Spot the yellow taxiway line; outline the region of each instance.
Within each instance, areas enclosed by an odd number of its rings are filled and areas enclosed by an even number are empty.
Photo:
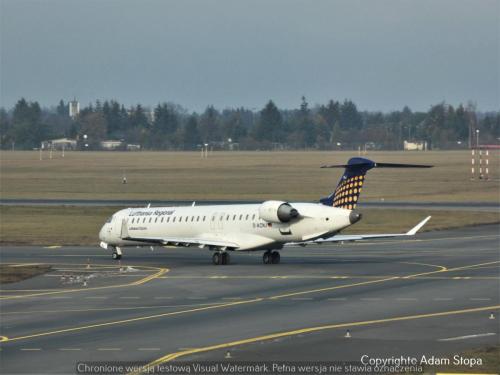
[[[199,308],[165,313],[122,320],[111,321],[107,322],[56,330],[9,338],[4,341],[14,341],[43,336],[47,336],[61,333],[72,332],[101,327],[117,325],[152,319],[183,314],[233,306],[254,303],[269,300],[275,300],[287,297],[321,292],[372,284],[385,282],[395,280],[408,279],[416,275],[409,275],[402,278],[398,276],[382,279],[350,284],[340,285],[324,288],[300,291],[279,295],[262,298],[257,298],[246,300],[242,300],[235,302],[225,303]],[[497,261],[466,266],[448,269],[442,269],[434,271],[428,273],[449,272],[456,270],[461,270],[494,263],[500,263]],[[99,287],[94,289],[112,288],[131,285],[131,283],[119,286]],[[90,289],[79,289],[75,291],[88,290]],[[154,275],[160,274],[161,270]],[[147,279],[151,276],[148,277],[139,281]],[[444,266],[435,266],[444,268]]]
[[[282,299],[287,297],[300,295],[314,293],[334,290],[351,287],[371,284],[384,282],[396,279],[399,279],[399,277],[389,277],[391,278],[380,279],[362,282],[337,286],[322,288],[310,290],[295,292],[269,297],[270,300]]]
[[[188,313],[213,309],[251,303],[263,300],[259,298],[257,299],[242,301],[214,305],[192,309],[171,312],[127,319],[107,322],[75,327],[51,331],[15,337],[8,338],[3,342],[9,342],[32,338],[52,335],[62,333],[81,331],[93,328],[117,325],[134,322],[154,319],[169,316],[173,316]]]
[[[124,284],[120,284],[97,287],[88,287],[76,289],[59,290],[36,293],[17,295],[0,296],[0,300],[18,299],[23,298],[42,296],[48,295],[79,292],[86,291],[109,289],[116,288],[120,288],[132,286],[136,286],[144,284],[154,279],[158,278],[171,270],[167,268],[162,268],[147,266],[129,266],[131,267],[144,268],[150,270],[157,270],[157,272],[134,282]],[[101,267],[101,265],[94,264],[92,267]],[[109,265],[103,265],[102,269],[103,267],[109,267]],[[53,264],[56,266],[62,264]],[[74,264],[80,266],[83,264]],[[119,266],[114,266],[112,267],[116,268]]]
[[[494,306],[490,306],[459,310],[455,310],[442,312],[403,316],[388,318],[373,320],[343,323],[304,328],[290,331],[281,332],[250,338],[193,349],[186,350],[168,354],[153,361],[144,366],[142,373],[163,363],[171,361],[180,357],[198,353],[211,351],[258,342],[266,341],[279,338],[293,336],[301,334],[342,328],[346,328],[403,321],[420,319],[472,313],[484,311],[488,311],[500,309],[500,304]]]

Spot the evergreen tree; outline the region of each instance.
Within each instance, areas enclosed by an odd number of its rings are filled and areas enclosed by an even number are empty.
[[[363,125],[362,117],[358,111],[356,105],[350,100],[345,100],[340,109],[340,125],[342,129],[348,129],[352,130],[361,129]]]
[[[221,133],[219,127],[219,115],[213,106],[209,106],[201,117],[199,127],[200,131],[200,135],[204,143],[207,143],[221,140]]]
[[[260,141],[277,142],[281,141],[281,135],[283,131],[283,120],[281,115],[278,109],[271,99],[266,105],[260,112],[260,117],[255,127],[254,135],[256,140]]]
[[[69,116],[69,111],[68,107],[61,98],[57,107],[56,111],[59,116]]]
[[[182,133],[182,142],[184,146],[184,149],[194,150],[201,142],[201,141],[198,129],[198,121],[196,115],[190,115],[184,127]]]

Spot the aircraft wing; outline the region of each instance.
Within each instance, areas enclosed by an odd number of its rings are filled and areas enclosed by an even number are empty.
[[[371,239],[375,239],[390,238],[399,237],[414,236],[429,220],[432,216],[428,216],[414,227],[405,233],[395,234],[364,234],[342,235],[335,235],[331,237],[325,238],[319,238],[314,240],[301,242],[291,243],[288,245],[301,245],[314,244],[329,243],[340,242],[355,241]]]
[[[196,245],[200,247],[209,246],[224,248],[237,248],[241,246],[237,243],[215,239],[207,238],[169,237],[167,236],[163,237],[141,236],[133,236],[129,234],[126,220],[122,220],[121,239],[129,241],[144,242],[146,243],[157,244],[165,246],[169,245],[176,246],[187,246]]]

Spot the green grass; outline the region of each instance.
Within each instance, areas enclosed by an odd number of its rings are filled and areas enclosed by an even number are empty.
[[[271,199],[316,201],[332,191],[343,171],[339,169],[319,169],[322,164],[343,164],[358,152],[216,152],[207,159],[201,159],[198,152],[66,152],[65,158],[55,151],[53,160],[44,159],[40,162],[38,152],[20,152],[1,151],[0,156],[0,193],[3,198],[101,199],[184,200],[224,199],[231,200],[262,200]],[[470,151],[433,151],[429,152],[370,152],[365,156],[376,161],[428,164],[436,165],[431,169],[382,169],[370,171],[361,197],[362,201],[374,201],[382,199],[389,201],[500,201],[500,151],[490,151],[490,171],[493,181],[470,181]],[[121,184],[124,171],[129,184]]]
[[[51,245],[98,245],[98,232],[107,218],[120,207],[77,207],[65,206],[57,207],[35,206],[0,206],[0,244]],[[343,233],[403,233],[415,225],[430,213],[433,217],[424,228],[424,230],[436,230],[473,225],[500,222],[499,213],[479,212],[444,211],[407,210],[392,210],[368,209],[363,211],[363,219]]]

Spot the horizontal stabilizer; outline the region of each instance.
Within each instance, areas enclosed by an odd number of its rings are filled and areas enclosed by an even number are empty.
[[[309,244],[333,243],[338,242],[345,242],[365,240],[371,240],[391,238],[413,236],[430,220],[431,216],[428,216],[414,227],[405,233],[399,234],[365,234],[343,235],[335,235],[331,237],[327,238],[320,238],[313,240],[286,244],[289,246],[299,245],[303,246]]]
[[[431,168],[431,165],[410,164],[390,163],[378,163],[368,159],[359,157],[350,158],[347,164],[333,165],[325,165],[320,168],[345,168],[344,172],[334,192],[327,197],[320,199],[320,202],[325,205],[351,210],[355,209],[362,189],[365,181],[365,176],[368,171],[373,168]]]
[[[336,165],[325,165],[320,168],[350,168],[358,167],[379,168],[430,168],[434,166],[430,165],[408,164],[390,163],[363,162],[359,163],[356,163]]]

